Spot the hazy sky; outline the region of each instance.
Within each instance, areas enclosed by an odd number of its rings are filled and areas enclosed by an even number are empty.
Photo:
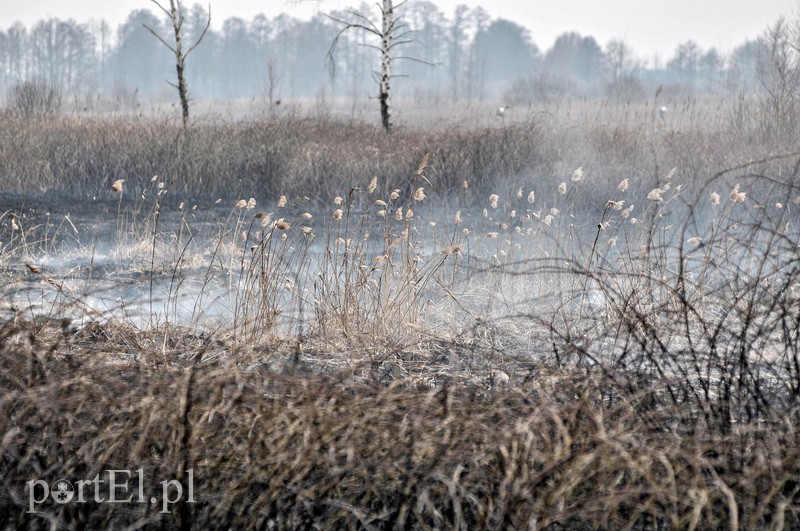
[[[433,0],[450,17],[456,4],[483,5],[492,17],[504,17],[530,28],[533,41],[543,50],[547,49],[558,35],[566,31],[574,31],[594,36],[602,46],[610,39],[621,38],[631,45],[642,58],[650,59],[658,52],[662,60],[670,56],[679,43],[693,38],[703,49],[715,46],[725,53],[748,38],[756,37],[781,15],[791,19],[800,18],[800,0]],[[45,17],[73,18],[81,22],[94,18],[103,18],[116,27],[133,8],[156,8],[150,0],[4,0],[0,15],[0,28],[6,29],[18,19],[28,26]],[[259,13],[273,16],[282,12],[301,18],[307,18],[320,9],[326,11],[360,4],[361,0],[292,1],[280,0],[202,0],[201,5],[211,4],[213,25],[217,28],[226,17],[237,16],[248,19]],[[196,0],[184,0],[189,5]]]

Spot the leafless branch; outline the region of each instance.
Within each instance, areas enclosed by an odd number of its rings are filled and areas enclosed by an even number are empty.
[[[185,58],[187,56],[198,46],[205,36],[210,26],[211,18],[211,8],[209,3],[208,11],[208,15],[206,24],[201,34],[192,46],[189,48],[185,54]]]
[[[145,24],[143,24],[143,27],[147,30],[154,36],[171,51],[172,51],[173,54],[177,53],[174,47],[171,45],[164,39],[155,31],[151,28]]]
[[[167,9],[163,6],[156,0],[151,0],[154,4],[160,8],[165,14],[171,18],[172,18],[172,14],[170,10]]]
[[[336,63],[335,62],[335,51],[339,41],[343,34],[350,30],[362,30],[380,37],[380,33],[370,27],[360,24],[346,22],[329,15],[327,16],[335,21],[345,25],[337,34],[332,41],[326,56],[326,62],[328,65],[331,77],[335,76]],[[366,46],[375,47],[372,45],[364,45]]]

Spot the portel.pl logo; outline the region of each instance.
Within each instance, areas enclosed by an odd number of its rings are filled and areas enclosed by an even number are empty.
[[[74,484],[66,479],[60,479],[50,484],[42,479],[36,479],[26,482],[29,501],[28,513],[35,514],[38,506],[45,503],[67,504],[72,503],[148,503],[161,505],[161,513],[170,513],[169,506],[181,500],[184,494],[184,483],[176,479],[160,481],[160,491],[148,497],[144,491],[144,468],[136,470],[106,470],[103,475],[97,474],[93,479],[76,481]],[[193,470],[188,468],[186,481],[187,493],[186,502],[195,504],[193,485]],[[131,485],[132,480],[136,485]]]

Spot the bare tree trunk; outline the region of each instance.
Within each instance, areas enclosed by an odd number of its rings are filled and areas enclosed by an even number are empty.
[[[189,103],[188,92],[184,74],[185,68],[185,56],[182,51],[182,43],[181,28],[183,20],[180,10],[180,0],[170,0],[170,14],[173,25],[175,40],[175,45],[174,52],[176,59],[176,72],[177,76],[179,97],[181,102],[183,127],[187,127],[189,120]]]
[[[378,83],[381,120],[383,128],[389,134],[392,129],[390,96],[391,92],[392,66],[394,59],[407,59],[425,63],[413,58],[395,55],[395,48],[412,41],[408,36],[410,32],[395,16],[393,0],[382,0],[378,5],[381,9],[381,23],[380,28],[363,13],[353,9],[349,9],[350,20],[328,16],[343,26],[332,42],[327,55],[332,77],[335,75],[334,51],[342,35],[349,30],[354,30],[373,35],[380,40],[380,45],[368,46],[379,51],[381,62],[381,70],[373,74]],[[396,7],[402,6],[405,2],[399,2]]]
[[[380,109],[383,129],[388,133],[391,132],[392,126],[391,119],[390,96],[390,84],[392,68],[392,52],[394,36],[394,17],[393,4],[392,0],[383,0],[382,5],[382,36],[381,59],[381,70],[379,86],[379,93]]]
[[[269,56],[267,60],[267,95],[269,102],[269,108],[271,109],[276,105],[280,105],[280,99],[276,99],[275,95],[280,81],[280,73],[274,57]]]
[[[194,44],[185,52],[183,52],[182,39],[182,26],[184,21],[181,0],[170,0],[169,9],[163,6],[156,0],[150,0],[155,4],[169,17],[173,26],[175,43],[174,47],[170,44],[151,28],[145,25],[145,28],[157,38],[175,55],[177,80],[177,87],[181,104],[182,114],[182,122],[184,128],[188,127],[189,121],[189,101],[188,90],[185,78],[185,62],[187,57],[202,40],[206,33],[210,25],[210,5],[207,23],[202,33]]]

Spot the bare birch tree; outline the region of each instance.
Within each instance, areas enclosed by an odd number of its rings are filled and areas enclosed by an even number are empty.
[[[402,7],[406,2],[400,2],[396,6],[392,0],[380,0],[379,6],[381,14],[380,25],[372,21],[366,14],[351,8],[347,11],[353,16],[353,20],[345,20],[331,16],[330,18],[343,26],[332,42],[328,54],[328,58],[332,74],[335,73],[335,67],[334,54],[340,38],[349,30],[362,31],[374,36],[380,41],[379,45],[366,45],[379,51],[381,66],[380,72],[375,72],[375,78],[378,83],[381,120],[383,128],[388,134],[392,129],[392,113],[390,100],[393,60],[400,58],[410,59],[396,55],[396,48],[412,41],[408,36],[411,32],[395,15],[395,9]]]
[[[202,32],[195,42],[184,53],[182,39],[182,30],[184,19],[184,14],[181,0],[170,0],[168,9],[156,0],[150,0],[168,16],[172,24],[174,32],[174,46],[162,37],[153,29],[146,25],[143,26],[171,51],[175,55],[177,76],[177,85],[169,83],[177,88],[181,102],[183,127],[187,127],[189,122],[189,103],[188,90],[185,78],[185,63],[188,56],[201,42],[210,26],[211,18],[209,5],[207,22]]]

